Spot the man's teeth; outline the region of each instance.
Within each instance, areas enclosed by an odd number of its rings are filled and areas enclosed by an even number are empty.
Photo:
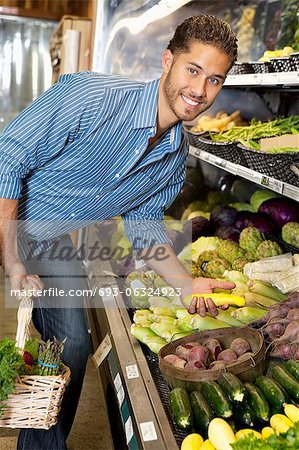
[[[183,94],[182,96],[185,102],[189,104],[191,106],[196,106],[200,103],[198,102],[194,101],[189,98],[184,96]]]

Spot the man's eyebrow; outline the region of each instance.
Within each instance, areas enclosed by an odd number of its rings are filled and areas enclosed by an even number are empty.
[[[188,63],[196,67],[201,70],[203,70],[203,68],[198,64],[192,61],[189,61]],[[223,75],[217,74],[213,74],[215,75],[211,75],[212,77],[219,78],[223,80],[225,80],[225,77]]]

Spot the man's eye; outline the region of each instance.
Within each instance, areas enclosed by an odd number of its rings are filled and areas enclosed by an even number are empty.
[[[197,74],[197,70],[193,68],[190,68],[188,69],[189,71],[192,75],[196,75]]]
[[[216,78],[210,78],[210,82],[214,85],[218,85],[219,84],[219,80]]]

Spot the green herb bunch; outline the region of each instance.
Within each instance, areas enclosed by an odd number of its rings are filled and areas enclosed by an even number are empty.
[[[25,370],[25,365],[21,355],[19,353],[15,341],[11,340],[7,338],[3,338],[5,339],[0,340],[0,418],[3,413],[3,409],[5,408],[5,402],[10,394],[14,391],[14,382],[17,376],[22,375]]]
[[[299,450],[299,422],[298,422],[285,433],[271,435],[268,439],[265,440],[254,436],[253,433],[248,435],[243,439],[238,440],[237,442],[231,445],[234,450],[287,450]]]

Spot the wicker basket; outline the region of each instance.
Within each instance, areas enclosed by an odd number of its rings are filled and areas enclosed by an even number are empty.
[[[197,135],[193,135],[192,133],[189,133],[189,140],[190,144],[194,146],[215,156],[219,157],[236,164],[246,165],[246,162],[241,150],[237,147],[236,143],[232,142],[220,142],[212,141],[208,132],[204,132]]]
[[[47,429],[56,424],[63,395],[70,378],[70,371],[68,367],[64,366],[61,374],[54,376],[26,375],[20,376],[15,382],[15,391],[8,397],[0,421],[0,427],[13,428],[24,428]],[[16,339],[16,344],[18,348],[23,349],[26,341],[30,338],[29,325],[31,320],[33,304],[32,299],[25,299],[20,302],[18,313],[18,327]]]
[[[295,158],[298,157],[298,152],[288,153],[266,153],[266,152],[249,149],[240,144],[236,144],[240,152],[241,150],[246,161],[247,167],[260,173],[292,185],[299,187],[299,177],[294,173],[293,169]]]

